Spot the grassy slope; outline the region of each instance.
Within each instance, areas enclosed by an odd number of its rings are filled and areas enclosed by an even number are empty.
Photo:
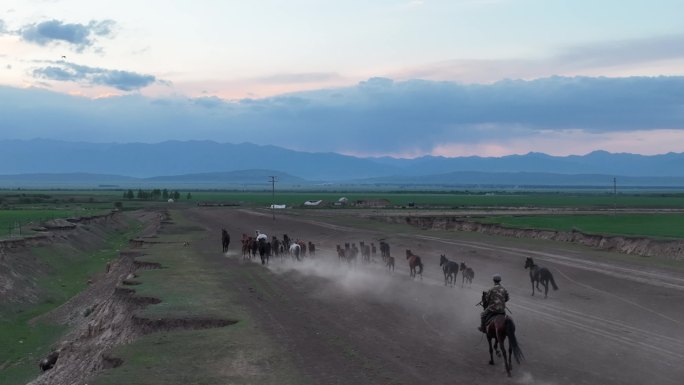
[[[93,383],[98,385],[139,384],[237,384],[248,383],[275,384],[302,383],[287,360],[287,353],[280,347],[274,345],[258,331],[249,316],[237,301],[236,294],[227,283],[235,280],[237,275],[245,272],[227,269],[223,266],[220,250],[183,247],[176,244],[157,244],[145,250],[147,254],[141,260],[161,263],[165,269],[139,271],[139,280],[143,283],[134,287],[139,295],[160,298],[163,302],[148,307],[140,312],[141,316],[153,319],[194,318],[213,318],[235,320],[236,324],[227,327],[199,330],[178,330],[152,333],[133,343],[116,349],[112,355],[124,359],[124,364],[118,368],[105,371],[98,375]],[[190,241],[194,246],[206,235],[205,231],[184,220],[179,212],[173,212],[173,224],[162,229],[159,241]]]
[[[51,347],[65,331],[63,326],[42,322],[30,324],[30,320],[59,306],[86,287],[88,278],[93,274],[103,271],[105,263],[117,257],[120,249],[124,248],[132,236],[139,231],[141,224],[131,221],[128,230],[115,232],[105,241],[100,250],[93,252],[86,252],[64,244],[36,248],[32,251],[50,267],[51,272],[49,276],[36,277],[38,286],[44,293],[39,303],[31,305],[7,305],[0,308],[0,364],[5,366],[0,372],[0,385],[13,385],[26,383],[40,372],[36,363],[48,353]]]

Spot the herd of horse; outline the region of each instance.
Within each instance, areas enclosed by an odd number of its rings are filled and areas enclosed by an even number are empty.
[[[288,235],[284,233],[282,240],[274,236],[269,240],[265,234],[261,234],[257,230],[257,236],[253,237],[243,233],[241,238],[243,260],[255,258],[258,253],[262,264],[268,264],[270,256],[283,257],[289,255],[293,260],[300,261],[307,255],[315,256],[316,248],[314,243],[297,240],[293,241]],[[512,367],[512,357],[519,364],[524,357],[515,335],[515,324],[512,318],[505,314],[497,314],[487,320],[485,331],[489,346],[490,359],[489,364],[494,365],[493,352],[498,356],[502,356],[507,374],[510,378]],[[358,246],[354,243],[346,243],[342,246],[338,244],[336,248],[339,262],[355,266],[360,255],[360,263],[369,264],[375,259],[378,249],[383,262],[389,272],[393,272],[395,268],[395,259],[390,252],[390,245],[384,241],[380,241],[378,247],[371,241],[370,245],[361,240]],[[475,276],[474,270],[463,262],[459,263],[449,260],[443,253],[440,257],[440,263],[444,276],[444,285],[454,287],[457,276],[460,270],[462,279],[461,288],[467,283],[470,288]],[[544,297],[548,297],[548,289],[549,283],[554,290],[559,290],[549,269],[536,265],[531,257],[526,257],[524,268],[529,270],[529,275],[532,286],[532,296],[536,290],[541,293],[540,285],[544,286]],[[424,265],[421,257],[413,253],[410,249],[406,249],[405,253],[411,279],[418,277],[422,280]],[[227,251],[230,243],[230,236],[224,228],[222,234],[223,253]],[[483,291],[480,305],[486,310],[488,306],[488,291]],[[505,348],[506,340],[508,340],[508,353]]]
[[[293,259],[299,261],[308,254],[315,257],[316,251],[315,243],[298,240],[293,241],[287,234],[284,234],[282,240],[274,236],[269,240],[267,235],[257,231],[257,236],[250,236],[244,233],[242,234],[241,243],[241,248],[243,260],[255,258],[259,255],[262,264],[268,264],[271,257],[284,257],[288,254]],[[227,234],[224,229],[223,241],[224,247],[224,252],[226,252],[228,246],[225,241]],[[229,235],[228,237],[228,245],[229,243]]]

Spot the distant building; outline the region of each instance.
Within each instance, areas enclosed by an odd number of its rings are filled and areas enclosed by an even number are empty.
[[[285,209],[286,207],[286,205],[284,204],[272,204],[271,206],[270,204],[270,209]]]
[[[321,200],[307,200],[309,201],[305,201],[304,204],[306,206],[317,206],[321,205],[323,201]]]

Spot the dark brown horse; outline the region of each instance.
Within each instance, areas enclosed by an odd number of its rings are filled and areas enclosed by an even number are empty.
[[[512,319],[504,314],[496,314],[489,319],[486,324],[485,329],[489,346],[490,359],[489,364],[494,366],[493,351],[496,351],[497,357],[503,355],[507,375],[511,378],[512,362],[512,357],[515,357],[518,364],[524,357],[522,352],[518,344],[515,334],[515,325]],[[487,292],[483,292],[481,304],[485,310],[488,306],[487,299]],[[504,344],[508,337],[509,348],[507,353]],[[492,347],[492,340],[496,341]]]
[[[466,265],[463,261],[462,263],[461,261],[460,268],[462,272],[462,286],[460,287],[463,287],[465,282],[468,282],[469,287],[471,287],[472,282],[474,278],[474,270]]]
[[[409,264],[410,270],[410,277],[415,278],[418,273],[422,281],[423,264],[420,257],[412,253],[408,248],[406,251],[406,258]],[[415,268],[419,267],[418,272]]]
[[[228,249],[230,242],[230,237],[228,233],[225,229],[222,229],[222,245],[223,251],[224,253],[228,251]]]
[[[558,290],[558,286],[556,284],[552,274],[547,268],[541,267],[535,264],[532,258],[527,257],[525,263],[525,269],[530,268],[529,274],[532,285],[532,294],[534,297],[535,285],[537,290],[541,292],[539,286],[540,282],[544,287],[545,291],[544,290],[545,298],[547,298],[548,291],[548,284],[551,283],[553,290]]]
[[[455,280],[459,270],[459,266],[457,262],[448,260],[443,253],[440,257],[440,266],[442,267],[445,279],[445,287],[449,283],[451,283],[451,286],[454,287]]]

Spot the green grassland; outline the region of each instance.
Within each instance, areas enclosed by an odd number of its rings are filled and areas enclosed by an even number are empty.
[[[251,383],[274,384],[298,384],[302,382],[288,362],[284,348],[276,346],[259,332],[247,313],[237,302],[237,292],[227,285],[236,280],[238,274],[246,274],[260,292],[269,295],[269,280],[261,276],[264,272],[255,272],[259,278],[246,271],[237,272],[220,267],[223,256],[215,250],[200,250],[190,247],[180,247],[175,243],[161,243],[145,249],[146,255],[138,260],[159,263],[164,267],[160,269],[138,271],[140,285],[135,285],[136,295],[158,298],[162,301],[139,311],[139,316],[151,319],[210,319],[233,320],[235,324],[223,327],[200,330],[176,330],[151,333],[132,343],[115,348],[112,355],[125,361],[122,366],[99,373],[93,383],[98,385],[139,384],[240,384]],[[156,241],[163,242],[198,242],[206,234],[202,229],[186,221],[177,210],[171,213],[174,224],[163,227]]]
[[[301,206],[307,200],[322,200],[328,203],[337,202],[339,198],[345,197],[352,203],[358,200],[387,199],[392,206],[407,206],[411,203],[424,208],[436,207],[434,208],[501,207],[595,208],[684,208],[684,194],[665,194],[661,193],[643,194],[618,194],[616,198],[613,194],[583,193],[469,193],[465,192],[443,193],[412,193],[390,192],[346,193],[318,192],[276,192],[274,200],[270,192],[217,192],[199,191],[192,193],[193,201],[222,202],[261,206],[268,206],[273,202],[290,206]]]
[[[609,213],[602,215],[550,215],[528,216],[499,216],[475,219],[479,222],[499,224],[506,227],[536,229],[543,229],[563,231],[570,231],[575,230],[590,234],[600,234],[634,236],[644,236],[660,238],[684,238],[684,214],[619,214],[613,215]]]
[[[13,385],[26,383],[39,374],[38,361],[48,353],[51,347],[65,331],[64,326],[46,322],[29,322],[34,318],[53,310],[81,291],[85,289],[89,277],[96,273],[103,271],[105,264],[118,256],[119,251],[127,245],[129,239],[140,230],[140,224],[131,220],[128,229],[114,232],[105,241],[99,250],[88,252],[63,244],[34,248],[33,253],[38,256],[39,262],[47,265],[49,274],[35,277],[38,285],[39,301],[34,304],[7,304],[0,307],[0,385]]]

